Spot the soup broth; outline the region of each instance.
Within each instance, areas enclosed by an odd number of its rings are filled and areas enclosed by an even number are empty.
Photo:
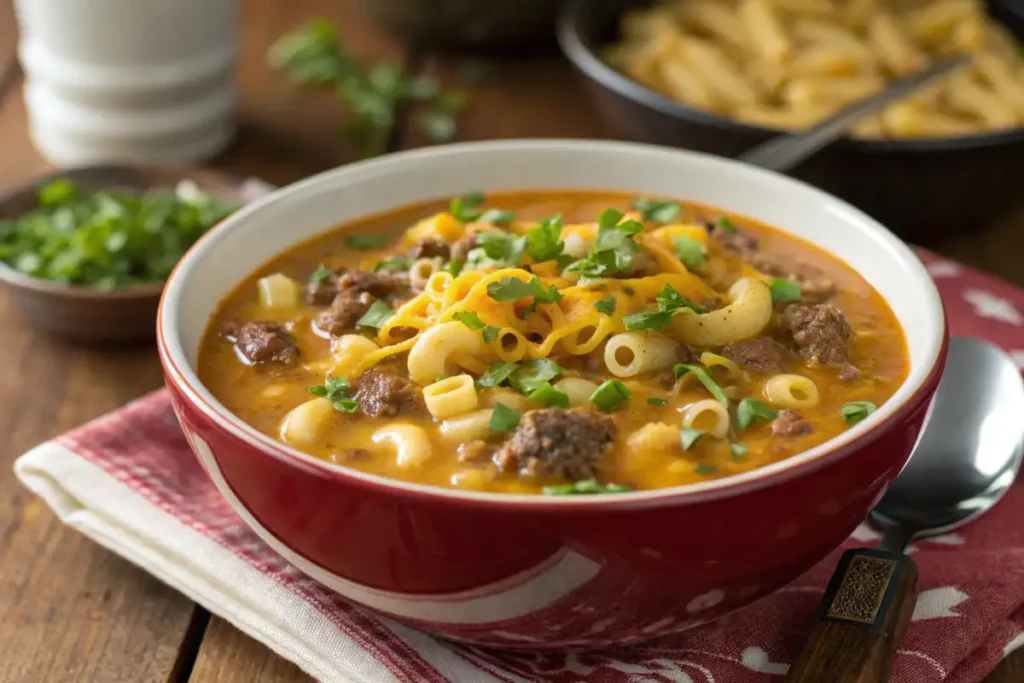
[[[533,191],[477,195],[417,205],[345,225],[277,257],[246,279],[222,302],[203,340],[198,363],[201,380],[228,409],[260,431],[331,463],[382,476],[436,486],[498,492],[558,495],[655,489],[725,477],[779,461],[834,438],[888,400],[907,376],[909,364],[903,330],[881,296],[850,267],[830,254],[763,224],[699,204],[605,192]]]

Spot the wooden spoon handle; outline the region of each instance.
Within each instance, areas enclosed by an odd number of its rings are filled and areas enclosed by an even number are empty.
[[[905,555],[874,549],[853,549],[844,553],[826,591],[819,609],[818,620],[798,659],[791,667],[785,679],[786,683],[875,683],[888,681],[890,661],[909,624],[917,596],[917,570],[913,561]]]

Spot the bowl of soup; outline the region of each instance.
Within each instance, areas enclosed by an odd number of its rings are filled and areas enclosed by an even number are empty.
[[[189,443],[223,497],[275,552],[349,600],[430,633],[487,646],[540,650],[605,647],[684,630],[739,608],[795,578],[844,541],[898,474],[919,435],[945,359],[947,333],[941,301],[923,266],[903,243],[860,210],[798,181],[712,156],[632,143],[551,140],[468,143],[399,154],[322,173],[248,206],[210,232],[183,258],[165,288],[158,321],[158,343],[174,407]]]

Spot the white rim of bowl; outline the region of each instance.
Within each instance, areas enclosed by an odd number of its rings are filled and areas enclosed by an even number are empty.
[[[796,179],[714,155],[649,144],[594,140],[552,139],[539,140],[515,139],[495,141],[465,142],[396,153],[328,170],[284,187],[240,209],[197,241],[179,262],[168,279],[161,298],[157,323],[157,342],[166,373],[195,406],[237,438],[264,453],[310,467],[330,476],[343,476],[361,484],[454,503],[483,503],[499,507],[533,508],[562,507],[592,511],[593,507],[636,507],[662,503],[667,499],[697,501],[735,495],[812,471],[831,455],[849,451],[854,442],[872,440],[876,431],[914,399],[934,373],[947,337],[944,309],[936,287],[918,257],[890,231],[862,211],[825,192]],[[696,156],[705,163],[722,165],[771,185],[794,185],[823,201],[837,202],[861,222],[867,224],[881,247],[903,263],[905,274],[915,282],[934,326],[920,366],[912,369],[895,394],[868,418],[826,442],[791,457],[746,472],[709,481],[629,493],[562,496],[477,492],[406,482],[335,465],[287,445],[253,428],[232,413],[202,385],[185,354],[179,338],[174,332],[185,273],[202,262],[204,252],[251,215],[286,196],[323,184],[335,185],[347,178],[375,170],[374,176],[386,174],[393,166],[477,151],[517,153],[534,150],[574,152],[600,146],[611,152]]]

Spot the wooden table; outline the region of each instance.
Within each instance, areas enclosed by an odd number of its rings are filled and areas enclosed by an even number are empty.
[[[96,349],[74,346],[21,326],[8,301],[0,294],[0,355],[4,360],[0,378],[0,432],[6,436],[0,448],[0,606],[0,682],[200,682],[245,683],[310,681],[298,669],[150,576],[59,523],[45,505],[18,485],[10,469],[13,459],[28,448],[161,385],[162,379],[153,347]],[[243,9],[242,126],[237,142],[213,165],[283,184],[353,159],[353,154],[337,137],[338,109],[331,96],[298,92],[265,66],[265,50],[282,31],[316,16],[336,21],[351,52],[363,58],[392,57],[416,72],[437,74],[444,82],[455,83],[458,64],[451,59],[413,51],[373,27],[348,0],[245,0]],[[472,104],[460,127],[459,139],[534,137],[607,137],[611,135],[593,115],[576,80],[564,63],[552,56],[500,63],[494,81],[471,88]],[[0,188],[22,181],[47,168],[28,140],[19,72],[14,57],[16,34],[10,0],[0,0]],[[971,229],[969,236],[949,238],[928,247],[1023,285],[1024,206],[999,224]],[[1007,683],[1024,678],[1024,654],[1007,660],[987,683]],[[394,148],[418,147],[427,143],[405,116]]]

